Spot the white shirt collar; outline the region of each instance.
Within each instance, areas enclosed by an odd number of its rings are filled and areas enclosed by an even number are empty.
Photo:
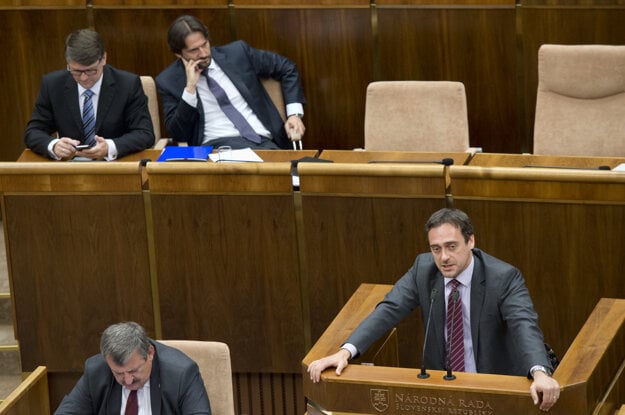
[[[104,75],[104,69],[102,74],[96,83],[90,88],[93,93],[97,96],[99,96]],[[83,86],[78,83],[77,82],[78,88],[78,93],[81,97],[86,90]]]

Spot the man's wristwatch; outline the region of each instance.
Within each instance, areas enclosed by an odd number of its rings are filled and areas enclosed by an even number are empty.
[[[536,371],[540,371],[546,374],[547,376],[551,376],[552,375],[551,371],[547,368],[541,365],[535,365],[537,366],[533,366],[530,370],[530,374],[532,378],[534,378],[534,374]]]
[[[291,116],[295,116],[301,119],[301,117],[302,119],[304,115],[300,113],[296,113],[289,115],[289,117]]]

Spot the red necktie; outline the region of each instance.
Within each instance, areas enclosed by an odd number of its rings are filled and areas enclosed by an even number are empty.
[[[454,371],[464,372],[464,338],[462,312],[462,303],[458,289],[460,282],[453,278],[449,283],[452,289],[448,297],[447,316],[447,338],[449,355],[448,360],[449,367]]]
[[[127,399],[125,413],[125,415],[138,415],[138,409],[137,392],[136,390],[132,390],[129,395]]]

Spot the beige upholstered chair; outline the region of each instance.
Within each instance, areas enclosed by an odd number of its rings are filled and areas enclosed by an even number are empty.
[[[235,415],[230,354],[228,346],[224,343],[209,341],[177,340],[158,340],[164,344],[179,349],[198,364],[211,404],[211,410],[213,415]]]
[[[261,82],[263,86],[269,95],[272,101],[276,107],[283,121],[286,122],[286,107],[285,105],[280,82],[271,78],[262,78]],[[299,146],[300,149],[302,149],[302,139],[297,142],[293,142],[293,148],[295,149]]]
[[[284,101],[280,82],[271,78],[262,78],[261,82],[281,116],[282,120],[286,123],[286,109]]]
[[[370,83],[367,89],[365,113],[365,150],[449,152],[459,152],[470,151],[467,108],[464,84],[459,82],[437,81],[385,81]]]
[[[154,79],[150,76],[139,76],[143,87],[144,92],[148,99],[148,107],[150,114],[152,120],[155,138],[155,147],[165,144],[165,141],[161,143],[160,119],[159,111],[158,96],[156,87]]]
[[[538,54],[538,84],[534,130],[534,154],[542,154],[601,156],[625,156],[625,46],[591,45],[541,45]]]

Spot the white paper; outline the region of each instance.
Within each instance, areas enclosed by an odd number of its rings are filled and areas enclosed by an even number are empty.
[[[625,171],[625,163],[620,163],[620,164],[616,166],[613,170],[614,171]]]
[[[243,149],[234,149],[228,152],[228,159],[224,159],[220,160],[220,153],[211,153],[209,156],[212,161],[217,162],[264,162],[251,148],[245,148]]]

